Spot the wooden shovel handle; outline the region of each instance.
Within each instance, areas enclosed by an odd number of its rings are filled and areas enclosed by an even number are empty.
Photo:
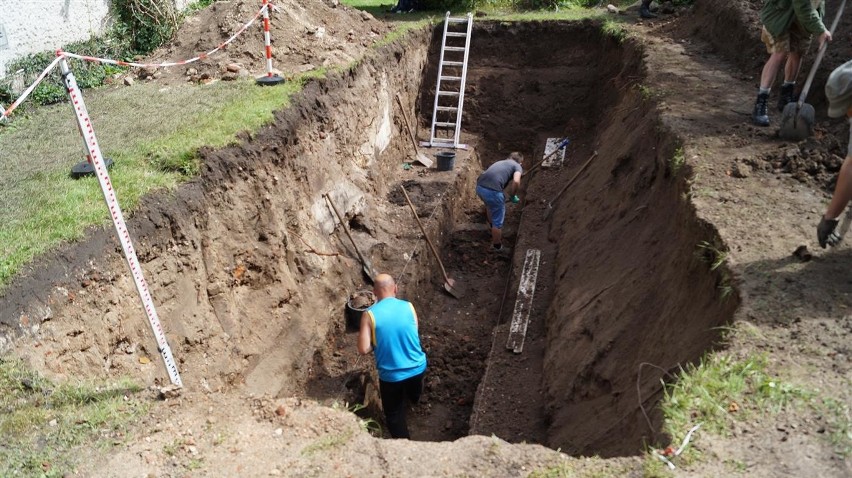
[[[349,231],[340,214],[332,200],[329,194],[323,194],[331,206],[334,212],[341,224],[342,228],[349,239],[352,243],[358,257],[362,265],[366,268],[367,264],[359,249]]]
[[[433,255],[440,266],[445,282],[449,283],[449,278],[436,249],[434,245],[426,232],[424,227],[403,185],[400,185],[400,187],[421,231],[423,234],[430,248]]]
[[[563,142],[568,138],[562,138],[557,145],[557,147],[553,152],[549,153],[543,158],[535,164],[528,170],[521,174],[525,176],[533,171],[546,161],[553,156],[568,145],[566,143],[563,147]]]
[[[568,182],[558,194],[550,201],[549,206],[551,207],[561,196],[574,182],[591,163],[593,159],[598,155],[597,151],[594,151],[590,158],[586,161],[580,169]]]
[[[405,109],[398,93],[395,96],[403,117],[405,125],[416,155],[418,153],[417,144],[416,140],[414,136],[409,122],[407,116]]]

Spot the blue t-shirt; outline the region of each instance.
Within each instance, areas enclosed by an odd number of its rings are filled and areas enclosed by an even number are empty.
[[[523,172],[521,165],[513,159],[504,159],[493,164],[477,178],[477,186],[481,186],[487,189],[498,191],[503,191],[511,180],[515,172]]]
[[[413,305],[409,302],[392,297],[387,297],[370,307],[366,312],[371,320],[371,340],[374,347],[374,353],[380,380],[388,382],[398,382],[417,375],[425,371],[426,367],[426,356],[421,347],[416,320],[416,314]]]

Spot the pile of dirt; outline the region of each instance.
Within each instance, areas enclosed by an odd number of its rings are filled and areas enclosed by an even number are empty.
[[[846,145],[841,142],[840,138],[844,138],[845,124],[824,124],[825,128],[821,128],[816,131],[814,136],[795,144],[780,144],[776,150],[757,157],[765,163],[754,162],[753,166],[775,173],[784,173],[789,174],[795,179],[829,192],[833,191],[837,176],[846,154]]]
[[[270,8],[270,28],[273,56],[273,66],[283,77],[323,67],[328,67],[349,63],[360,57],[372,43],[390,30],[389,26],[366,12],[350,8],[334,0],[279,0]],[[211,50],[229,38],[253,18],[263,4],[258,0],[218,1],[186,20],[179,30],[173,42],[157,51],[146,60],[153,63],[183,60]],[[228,46],[210,57],[186,66],[160,69],[142,69],[134,73],[143,78],[153,78],[165,82],[210,81],[216,79],[231,80],[243,76],[259,76],[266,72],[263,22],[261,17]]]

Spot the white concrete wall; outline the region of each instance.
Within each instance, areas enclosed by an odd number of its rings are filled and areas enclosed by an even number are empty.
[[[111,0],[0,0],[0,77],[7,75],[6,65],[13,60],[24,55],[44,51],[53,51],[70,42],[84,40],[103,32],[108,25],[108,17]],[[175,0],[176,5],[181,9],[196,0]]]

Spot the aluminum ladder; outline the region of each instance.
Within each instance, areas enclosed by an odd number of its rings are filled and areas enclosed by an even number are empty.
[[[466,145],[459,143],[461,128],[462,113],[473,19],[472,13],[468,13],[465,17],[452,17],[448,11],[445,18],[436,87],[430,139],[424,146],[466,149]],[[437,137],[435,133],[452,131],[452,137]],[[465,25],[465,30],[450,30],[451,25]],[[460,46],[463,40],[465,46]]]

